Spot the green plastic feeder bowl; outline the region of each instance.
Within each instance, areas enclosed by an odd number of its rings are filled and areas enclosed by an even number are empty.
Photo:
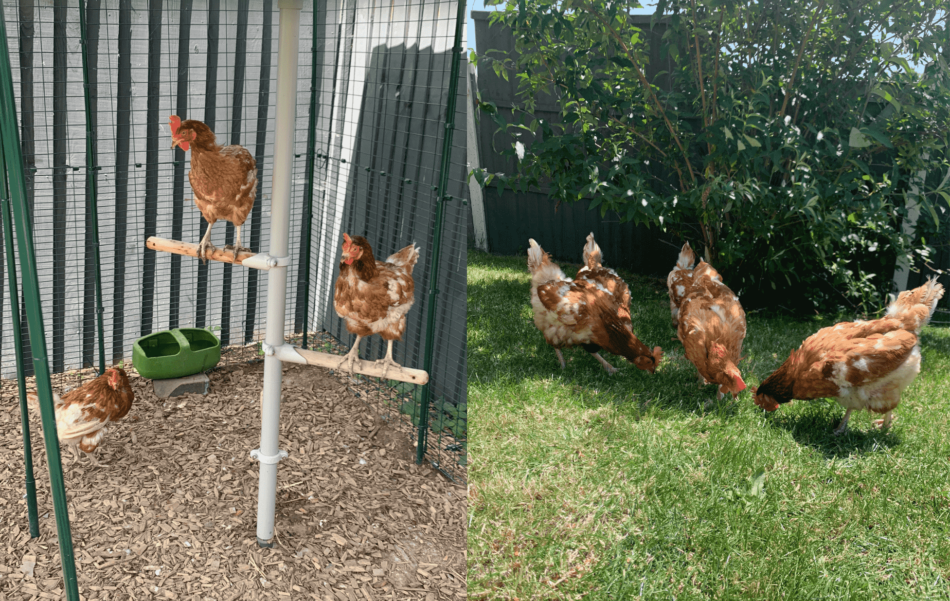
[[[141,338],[134,343],[133,352],[133,365],[142,377],[153,379],[166,379],[183,377],[203,372],[213,367],[219,362],[221,351],[219,339],[208,330],[196,328],[182,328],[154,333]]]

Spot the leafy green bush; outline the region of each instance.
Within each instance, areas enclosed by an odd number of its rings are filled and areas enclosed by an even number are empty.
[[[484,186],[492,182],[518,190],[545,185],[556,200],[570,202],[588,198],[605,214],[610,209],[625,219],[670,230],[699,247],[750,305],[778,305],[797,310],[877,310],[891,286],[890,275],[898,257],[918,265],[929,256],[915,229],[903,227],[909,209],[920,209],[920,224],[931,234],[940,226],[949,199],[947,125],[950,121],[949,46],[944,10],[925,0],[858,2],[788,2],[784,0],[660,0],[650,29],[638,27],[629,12],[640,5],[634,0],[495,0],[502,7],[491,19],[513,30],[517,53],[512,57],[490,50],[472,60],[518,82],[519,103],[509,118],[488,101],[480,104],[501,130],[513,137],[505,152],[519,156],[518,173],[473,173]],[[667,70],[663,88],[647,80],[652,39]],[[561,114],[557,124],[534,116],[539,97],[551,93]]]

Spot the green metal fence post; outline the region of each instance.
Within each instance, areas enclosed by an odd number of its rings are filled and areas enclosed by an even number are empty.
[[[302,344],[303,348],[307,348],[310,286],[310,270],[313,200],[313,188],[315,153],[315,138],[314,131],[316,120],[316,92],[317,66],[316,35],[318,24],[318,9],[314,2],[313,14],[312,57],[310,113],[309,115],[307,156],[305,204],[306,234],[304,240],[304,248],[305,276],[304,283],[306,293],[304,297],[303,326],[303,335]]]
[[[3,145],[15,220],[23,285],[37,390],[40,404],[43,429],[62,567],[64,576],[64,587],[68,601],[79,601],[79,596],[60,452],[59,448],[50,378],[32,229],[28,212],[22,155],[16,117],[12,70],[4,14],[0,10],[0,141]]]
[[[96,171],[93,136],[91,117],[91,103],[89,93],[89,81],[86,30],[85,7],[85,0],[79,0],[80,32],[85,110],[86,136],[86,154],[87,176],[90,187],[90,193],[91,206],[87,208],[92,212],[92,221],[94,243],[96,307],[99,348],[99,374],[103,374],[106,368],[105,359],[102,289],[100,245],[95,171]]]
[[[427,321],[424,370],[430,373],[433,364],[434,348],[436,303],[442,232],[444,217],[444,204],[446,200],[453,139],[462,48],[461,46],[466,3],[461,1],[457,5],[456,28],[455,33],[446,112],[445,128],[441,158],[433,249],[427,312]],[[424,386],[420,407],[416,464],[422,464],[427,448],[431,380]]]
[[[13,241],[13,231],[10,213],[11,212],[3,150],[0,145],[0,205],[2,205],[2,225],[7,263],[12,322],[13,326],[19,401],[21,416],[21,424],[24,448],[25,482],[29,527],[31,539],[39,536],[37,503],[32,454],[32,448],[25,382],[23,348],[21,344],[21,322],[19,310],[19,299]]]

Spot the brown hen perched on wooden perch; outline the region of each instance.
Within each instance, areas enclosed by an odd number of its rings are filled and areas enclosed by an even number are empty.
[[[192,150],[191,165],[189,180],[195,195],[195,203],[208,223],[208,227],[199,244],[198,256],[207,262],[206,252],[213,248],[210,241],[210,231],[218,219],[231,222],[236,228],[236,239],[233,249],[235,262],[240,251],[254,252],[241,246],[241,228],[251,211],[255,201],[258,180],[255,160],[247,149],[239,145],[221,146],[217,144],[215,135],[207,125],[197,120],[181,121],[180,117],[172,115],[169,122],[172,134],[172,148],[178,146],[184,151]],[[229,244],[225,249],[233,247]]]
[[[393,341],[402,339],[406,325],[406,316],[414,301],[414,281],[411,273],[419,257],[419,250],[414,243],[389,256],[384,262],[375,260],[370,243],[362,236],[350,236],[344,232],[344,241],[339,273],[334,292],[334,307],[339,316],[344,319],[348,331],[357,337],[342,366],[351,371],[359,363],[358,348],[362,338],[378,333],[388,344],[386,357],[379,362],[385,366],[384,376],[390,367],[399,367],[392,357]]]

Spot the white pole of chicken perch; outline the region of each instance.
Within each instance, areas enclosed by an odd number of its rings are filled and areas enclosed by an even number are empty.
[[[288,454],[279,449],[280,405],[281,399],[282,363],[275,350],[284,344],[285,308],[287,276],[291,186],[297,83],[299,28],[303,0],[279,0],[279,33],[275,146],[272,186],[270,257],[277,260],[277,268],[268,269],[268,288],[260,448],[251,451],[251,456],[260,462],[257,533],[257,542],[262,547],[273,547],[277,477],[277,463]]]

